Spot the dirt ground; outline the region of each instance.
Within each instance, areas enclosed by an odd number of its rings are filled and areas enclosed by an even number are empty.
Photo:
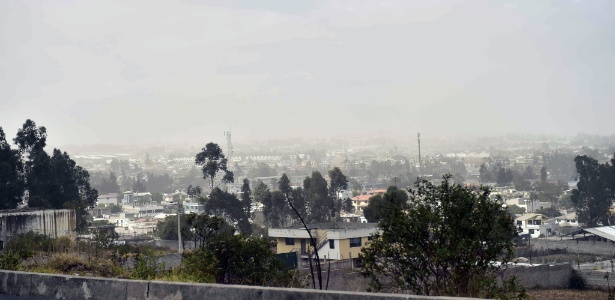
[[[549,300],[553,299],[570,300],[608,300],[608,294],[606,291],[590,290],[581,291],[579,290],[528,290],[527,292],[531,299],[536,300]]]

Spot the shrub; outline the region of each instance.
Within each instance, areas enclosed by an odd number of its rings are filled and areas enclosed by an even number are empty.
[[[18,269],[21,262],[20,255],[17,253],[10,250],[7,251],[3,253],[0,253],[0,269],[7,270],[16,270]]]
[[[582,277],[577,271],[573,270],[569,279],[569,289],[585,290],[586,288],[586,283],[585,278]]]
[[[6,248],[18,253],[22,259],[26,259],[33,256],[37,252],[49,252],[52,248],[52,240],[47,236],[42,234],[38,234],[31,231],[25,234],[21,234],[11,239],[7,244]]]
[[[155,279],[158,274],[164,270],[164,264],[158,262],[159,258],[153,254],[153,251],[147,250],[145,254],[137,253],[134,269],[131,277],[135,279],[143,279],[148,280]]]

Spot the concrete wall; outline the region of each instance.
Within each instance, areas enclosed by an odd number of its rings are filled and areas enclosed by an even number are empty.
[[[615,254],[615,243],[611,242],[587,240],[588,241],[578,240],[560,240],[551,238],[547,240],[538,238],[540,239],[532,239],[531,244],[533,249],[554,249],[556,248],[567,249],[568,254],[588,254],[599,255],[607,257],[613,257]]]
[[[615,287],[615,276],[610,273],[609,282],[605,279],[606,272],[602,271],[588,270],[577,270],[582,277],[586,280],[586,284],[588,288],[593,289],[607,289],[610,287]]]
[[[9,271],[0,271],[0,295],[27,296],[35,296],[50,299],[113,299],[117,300],[130,299],[164,299],[168,300],[193,299],[308,299],[323,300],[327,299],[352,300],[390,299],[461,300],[470,298],[436,297],[389,294],[324,291],[305,289],[272,288],[248,286],[166,282],[99,278],[81,277]]]
[[[74,234],[76,227],[76,216],[74,210],[67,209],[47,210],[12,210],[0,212],[0,219],[1,225],[0,238],[5,244],[14,236],[32,231],[35,233],[42,234],[55,238]]]
[[[542,288],[552,289],[563,288],[567,288],[569,279],[573,268],[568,264],[561,264],[559,265],[544,265],[528,267],[516,267],[507,269],[504,273],[504,278],[506,279],[512,276],[516,276],[520,283],[527,289]]]

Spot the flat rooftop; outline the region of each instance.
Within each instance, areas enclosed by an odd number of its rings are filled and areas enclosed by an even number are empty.
[[[307,224],[308,229],[356,229],[369,228],[373,228],[377,227],[378,223],[362,223],[340,222],[335,223],[321,223]],[[302,224],[299,224],[288,227],[280,228],[277,229],[304,229],[304,226]]]

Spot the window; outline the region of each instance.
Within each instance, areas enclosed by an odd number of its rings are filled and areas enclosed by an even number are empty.
[[[329,248],[331,249],[335,249],[335,241],[333,240],[329,240]]]
[[[534,234],[535,229],[534,231],[534,229],[529,229],[529,234]]]
[[[367,237],[368,242],[369,241],[372,241],[373,239],[373,235],[372,237],[371,235]]]
[[[522,223],[524,222],[520,221],[517,221],[517,225],[521,225],[519,226],[524,225]]]
[[[294,238],[285,238],[285,244],[290,246],[294,246],[295,242]]]
[[[353,247],[361,247],[361,238],[359,237],[357,238],[350,238],[350,245],[351,249]]]
[[[541,225],[541,221],[539,220],[535,220],[534,223],[536,225]]]

